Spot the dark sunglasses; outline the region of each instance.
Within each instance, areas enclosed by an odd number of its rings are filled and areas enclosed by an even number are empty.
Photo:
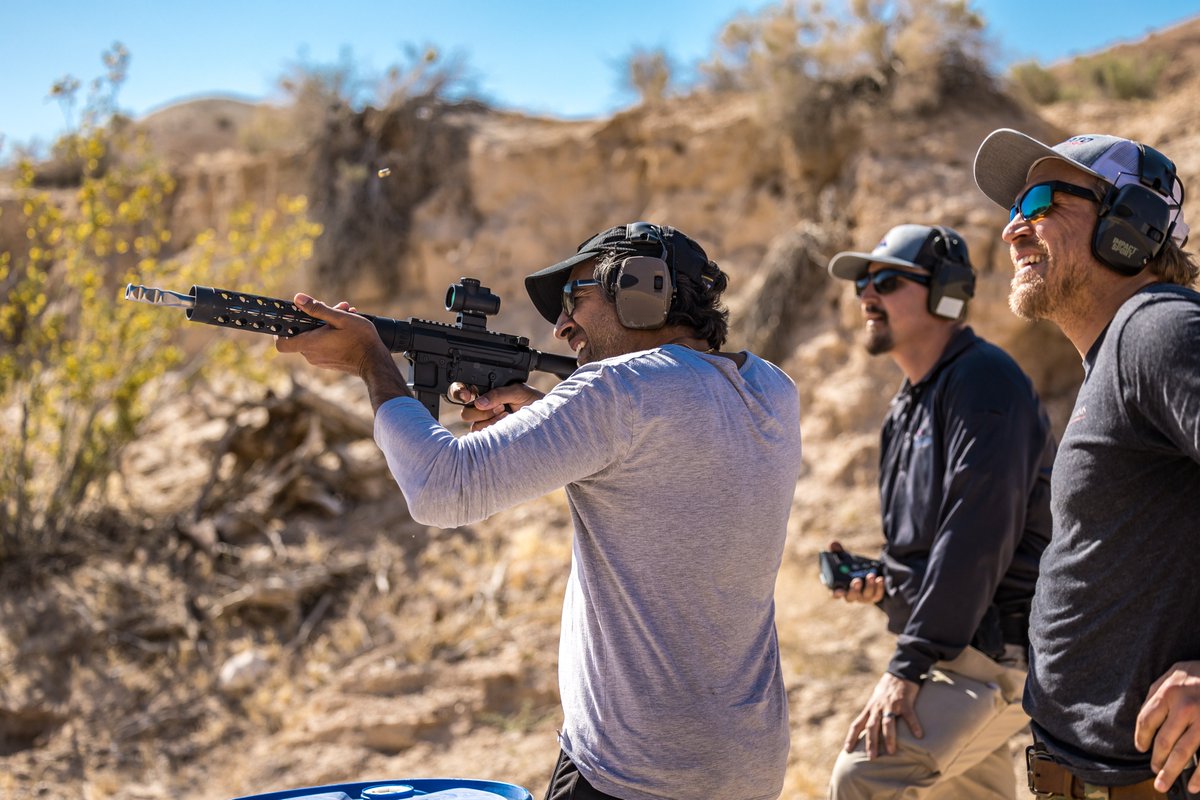
[[[855,290],[857,296],[861,296],[865,291],[868,285],[873,285],[877,294],[884,295],[892,293],[898,288],[900,278],[924,286],[930,285],[930,276],[893,269],[884,269],[872,274],[865,275],[855,280]]]
[[[583,288],[599,286],[599,281],[592,279],[577,279],[566,283],[563,287],[562,292],[562,308],[567,317],[572,316],[576,306],[575,293],[578,289]]]
[[[1019,212],[1026,222],[1035,222],[1046,216],[1053,204],[1053,196],[1056,191],[1069,194],[1096,202],[1100,202],[1101,198],[1096,192],[1090,189],[1061,181],[1046,181],[1029,187],[1022,194],[1017,201],[1010,209],[1010,223]]]

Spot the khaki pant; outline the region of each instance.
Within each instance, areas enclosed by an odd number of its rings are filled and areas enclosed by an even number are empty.
[[[991,800],[1011,800],[1016,797],[1016,779],[1007,740],[1027,725],[1028,719],[1021,706],[1026,671],[1002,665],[969,646],[954,660],[936,663],[916,698],[915,711],[924,731],[924,738],[916,739],[902,719],[897,726],[897,751],[868,760],[863,738],[852,753],[840,752],[831,776],[829,796],[832,800]]]

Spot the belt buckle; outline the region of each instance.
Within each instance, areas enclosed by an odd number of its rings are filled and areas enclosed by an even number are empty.
[[[1043,749],[1042,749],[1035,744],[1026,746],[1025,752],[1027,771],[1027,782],[1028,790],[1036,797],[1051,797],[1055,792],[1039,792],[1035,787],[1035,769],[1038,762],[1054,763],[1052,757]]]

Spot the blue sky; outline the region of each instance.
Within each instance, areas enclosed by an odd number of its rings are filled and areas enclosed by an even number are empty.
[[[62,110],[46,98],[51,83],[68,73],[86,82],[102,74],[100,54],[118,40],[131,51],[129,76],[118,98],[122,109],[136,116],[181,98],[215,93],[255,99],[278,97],[277,80],[290,64],[332,64],[347,50],[366,71],[379,71],[402,60],[403,44],[435,45],[444,53],[463,56],[480,91],[497,106],[564,117],[589,117],[607,114],[632,102],[621,90],[616,64],[635,49],[665,49],[679,64],[690,65],[712,53],[718,32],[736,14],[770,5],[760,0],[612,0],[597,4],[566,0],[394,0],[390,2],[286,0],[0,0],[0,50],[6,62],[0,84],[0,133],[7,139],[0,155],[37,137],[46,142],[65,128]],[[987,18],[999,68],[1031,57],[1046,63],[1142,36],[1200,13],[1196,0],[1096,0],[1082,5],[1051,0],[974,0],[972,6]]]

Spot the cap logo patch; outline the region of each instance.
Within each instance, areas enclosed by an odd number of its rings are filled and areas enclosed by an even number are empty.
[[[1094,141],[1094,137],[1088,136],[1075,136],[1067,140],[1064,144],[1083,144],[1089,142]]]

